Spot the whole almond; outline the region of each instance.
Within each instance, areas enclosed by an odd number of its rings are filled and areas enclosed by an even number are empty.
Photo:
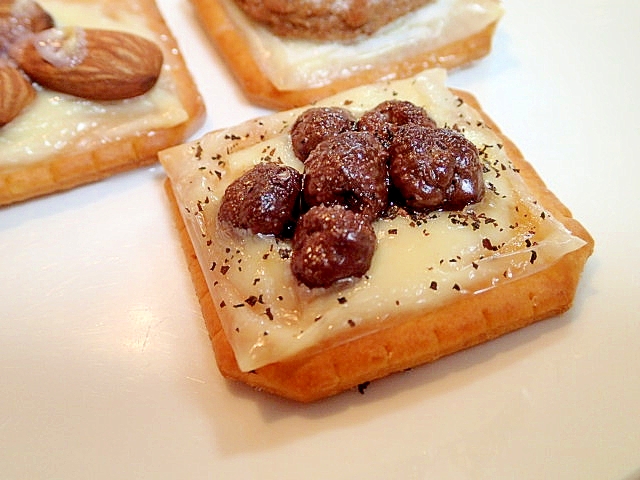
[[[17,69],[10,65],[5,63],[0,65],[0,127],[1,127],[13,120],[25,107],[35,99],[36,95],[36,91],[26,77]]]
[[[33,40],[25,43],[12,55],[32,80],[49,89],[93,100],[119,100],[138,96],[150,90],[155,84],[160,74],[163,62],[163,53],[155,43],[140,36],[124,32],[95,29],[49,29],[36,34]]]

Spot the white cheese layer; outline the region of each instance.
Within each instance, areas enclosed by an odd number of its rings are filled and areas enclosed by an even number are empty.
[[[220,200],[228,184],[259,161],[278,161],[302,170],[302,165],[292,153],[288,131],[301,109],[283,112],[226,130],[210,133],[198,141],[161,152],[160,160],[167,171],[225,331],[242,370],[249,371],[322,344],[338,343],[345,334],[362,333],[380,328],[388,317],[398,317],[417,310],[427,311],[454,301],[462,295],[470,295],[536,272],[584,244],[535,202],[509,160],[493,131],[483,124],[478,114],[452,94],[445,86],[444,70],[430,70],[410,79],[374,86],[361,87],[320,102],[321,105],[347,105],[357,116],[389,98],[405,99],[424,107],[439,125],[459,128],[478,147],[485,169],[486,194],[482,201],[457,212],[435,212],[420,221],[403,216],[379,220],[374,225],[377,236],[377,246],[370,269],[364,278],[341,281],[327,289],[311,289],[299,284],[292,275],[288,258],[290,245],[269,236],[230,236],[217,228],[217,213]]]
[[[68,148],[73,147],[75,151],[90,150],[101,144],[137,133],[175,126],[187,120],[188,116],[175,93],[175,86],[171,76],[170,68],[166,62],[160,77],[153,89],[141,96],[121,101],[103,102],[92,101],[56,92],[37,86],[37,98],[14,120],[0,129],[0,168],[38,162],[50,156],[61,154]],[[97,28],[126,31],[140,35],[161,44],[161,40],[147,27],[143,14],[119,11],[107,6],[101,6],[85,2],[72,2],[57,0],[44,0],[39,3],[52,15],[58,27],[77,25],[87,28]]]
[[[230,17],[248,41],[255,59],[261,70],[278,90],[299,90],[326,85],[337,78],[342,78],[387,62],[391,59],[398,61],[420,52],[430,51],[478,32],[501,17],[503,11],[499,0],[435,0],[387,25],[370,37],[361,38],[356,42],[317,42],[295,39],[284,39],[273,34],[266,28],[249,19],[231,0],[222,0]]]

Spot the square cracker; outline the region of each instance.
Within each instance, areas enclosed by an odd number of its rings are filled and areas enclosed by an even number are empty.
[[[199,161],[225,149],[217,143],[213,151],[204,151],[208,140],[228,139],[229,144],[238,145],[260,137],[272,127],[284,124],[283,118],[295,119],[295,112],[285,112],[244,124],[235,129],[214,132],[211,137],[161,152],[160,159],[170,175],[167,185],[193,281],[213,346],[218,367],[223,376],[240,381],[261,390],[299,401],[306,402],[318,400],[370,381],[432,361],[566,311],[571,307],[584,266],[594,247],[593,238],[545,184],[515,145],[504,135],[470,93],[450,89],[452,102],[476,112],[478,122],[494,134],[517,174],[525,184],[533,202],[545,212],[544,218],[553,218],[569,236],[576,239],[575,245],[538,269],[494,284],[492,279],[489,287],[463,293],[447,304],[422,307],[385,317],[384,325],[322,346],[315,345],[295,354],[250,370],[240,368],[228,335],[231,330],[223,327],[220,315],[225,315],[225,310],[210,288],[219,288],[226,280],[219,276],[212,277],[213,268],[202,248],[196,249],[193,242],[204,242],[210,229],[216,230],[216,222],[206,220],[200,210],[175,202],[174,191],[180,198],[184,185],[200,185],[190,174],[192,167],[185,167],[185,156],[195,155],[193,163],[204,176],[214,174]],[[340,106],[349,95],[347,91],[334,101]],[[214,161],[226,163],[226,159],[213,155]],[[392,82],[387,90],[396,92]],[[208,286],[206,276],[215,281]],[[228,145],[226,152],[233,152],[234,148]],[[195,250],[204,256],[200,261]],[[332,104],[331,98],[322,104]]]

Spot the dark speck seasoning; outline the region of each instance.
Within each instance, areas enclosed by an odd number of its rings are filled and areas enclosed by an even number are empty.
[[[358,391],[360,394],[364,394],[366,389],[367,389],[370,384],[370,382],[368,381],[358,385]]]
[[[202,147],[200,143],[197,143],[195,147],[194,156],[199,160],[201,159],[202,153]]]
[[[257,303],[258,303],[258,297],[257,297],[253,295],[245,299],[245,303],[252,307]]]

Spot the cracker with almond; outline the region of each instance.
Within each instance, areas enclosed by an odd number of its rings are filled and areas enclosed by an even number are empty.
[[[158,150],[183,142],[200,124],[204,117],[204,104],[172,34],[153,0],[114,1],[98,0],[1,0],[0,5],[0,161],[0,205],[5,205],[99,180],[120,172],[156,162]]]
[[[274,114],[205,135],[202,139],[160,152],[160,160],[168,174],[192,274],[221,374],[269,392],[300,401],[313,401],[453,353],[570,309],[583,268],[594,247],[591,236],[547,187],[517,149],[494,124],[469,93],[447,89],[444,70],[428,70],[408,79],[359,87],[309,106]]]

